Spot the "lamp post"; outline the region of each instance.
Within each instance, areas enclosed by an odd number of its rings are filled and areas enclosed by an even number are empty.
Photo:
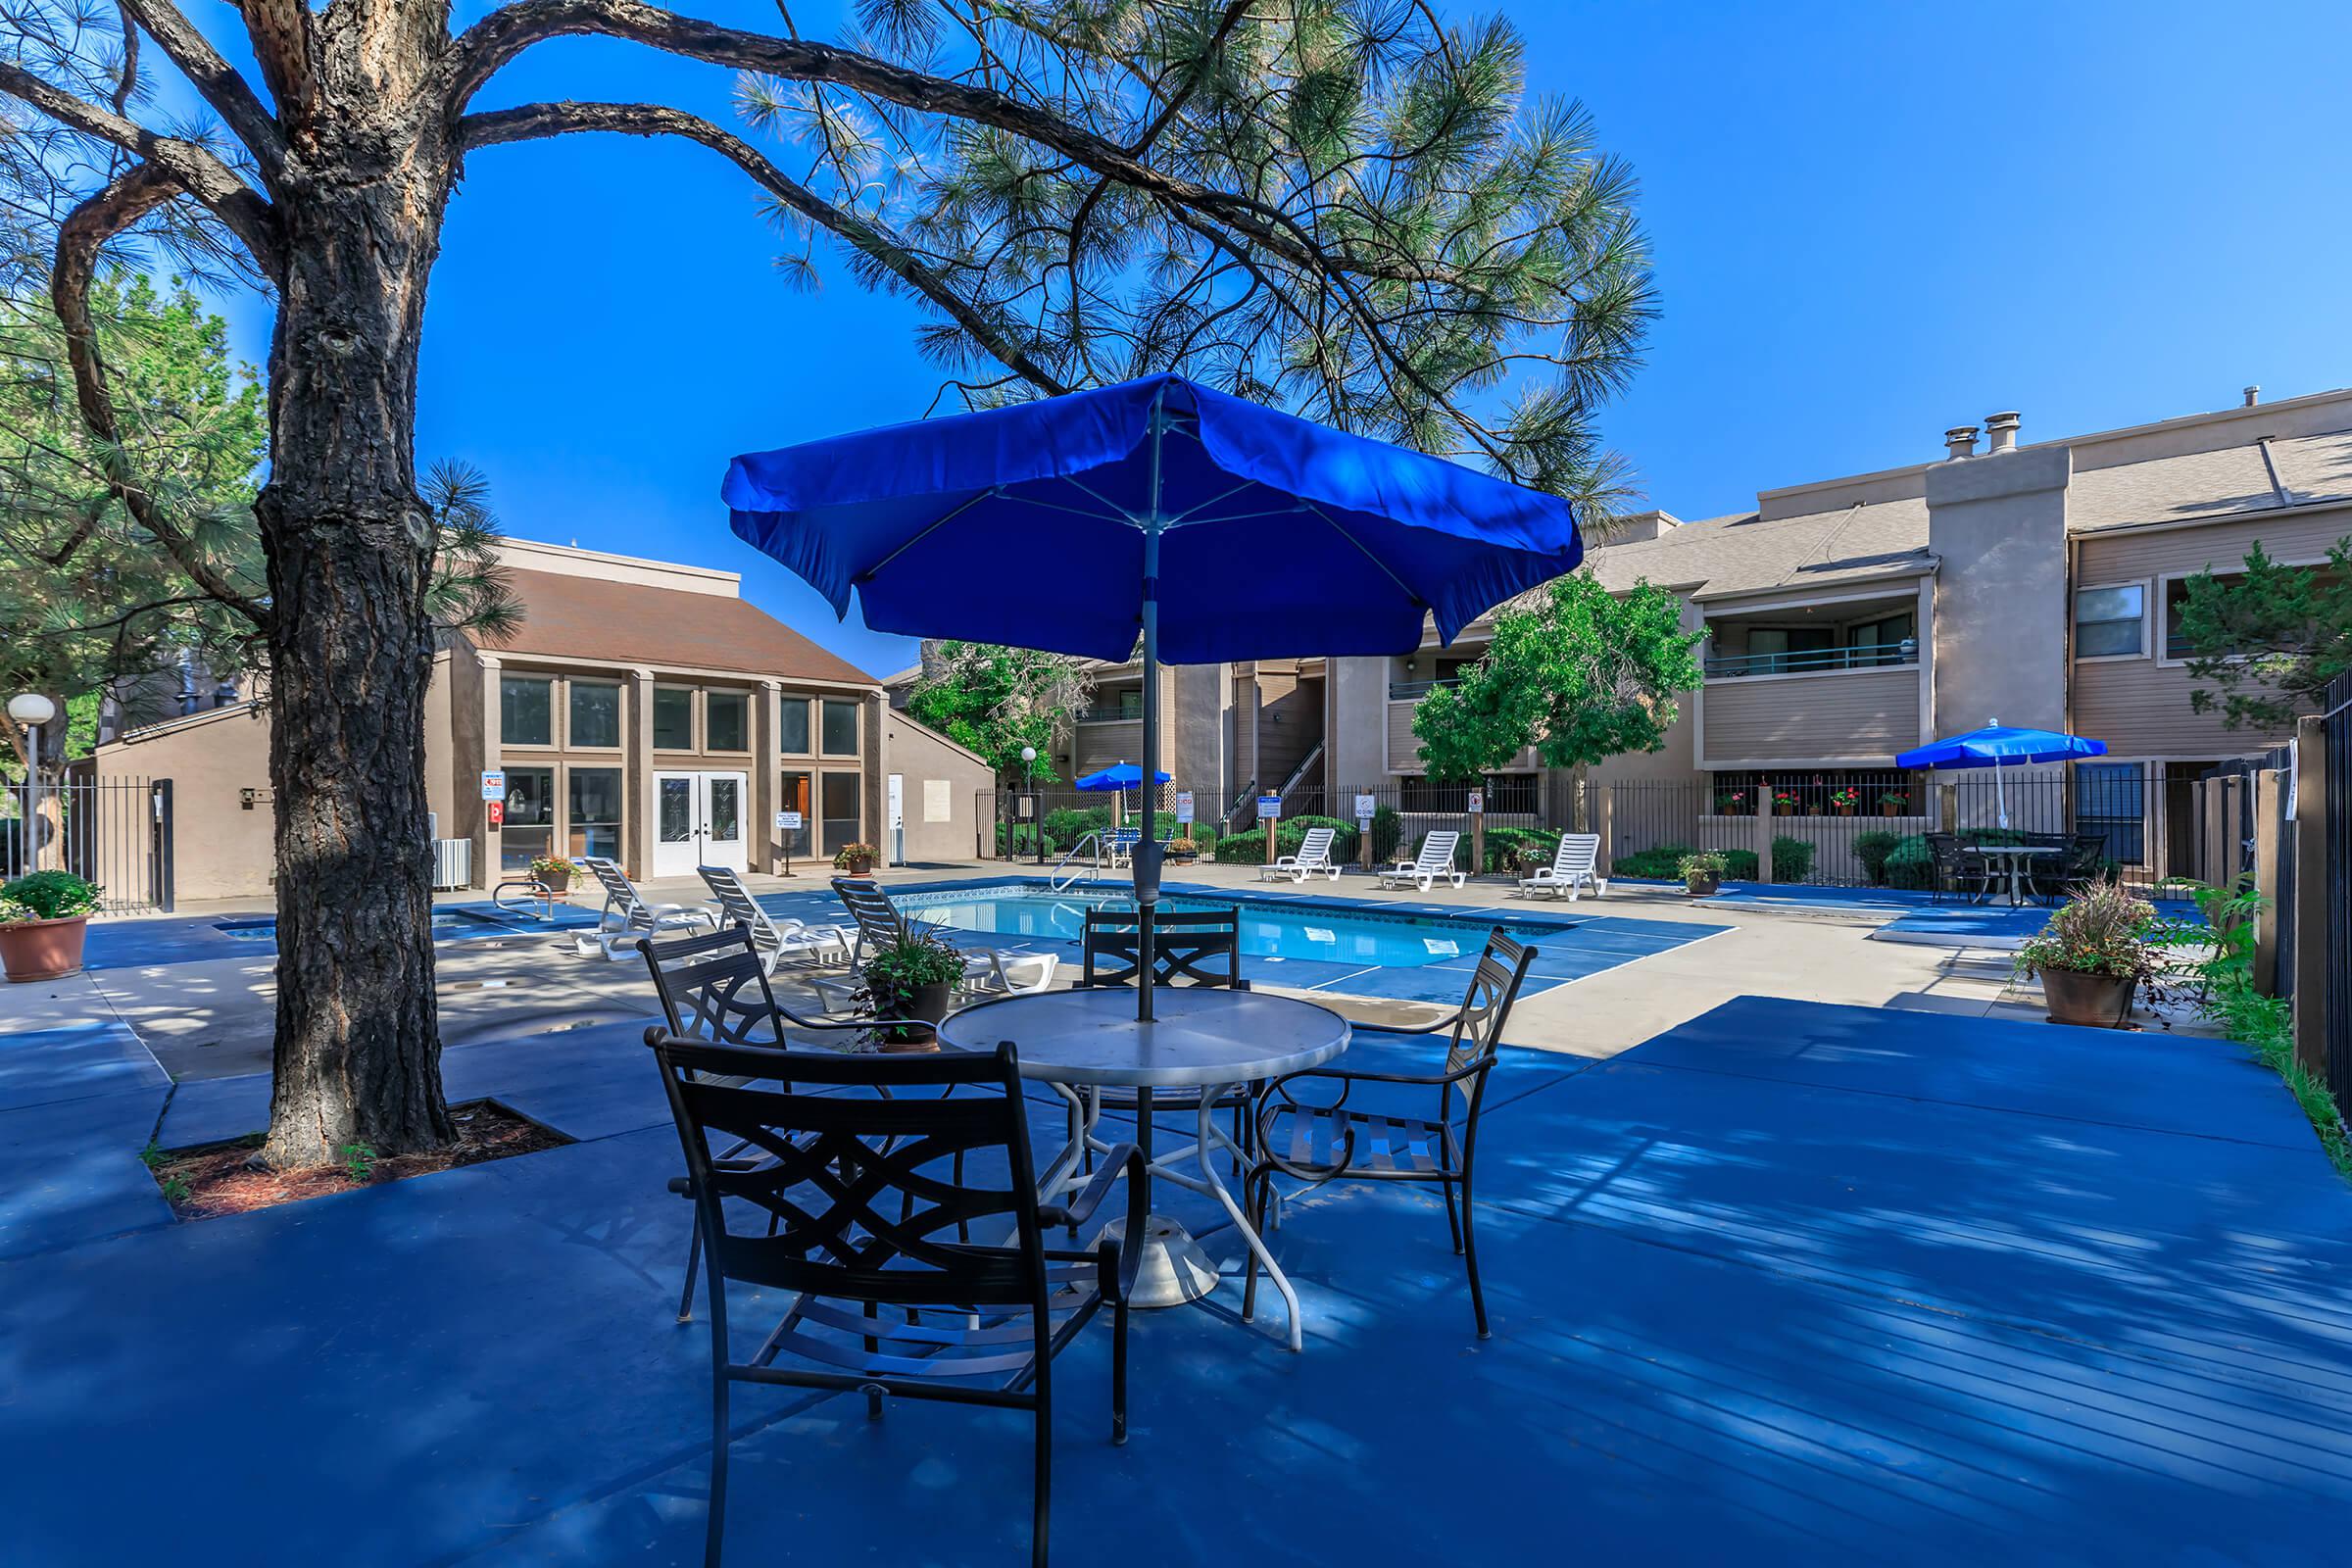
[[[54,717],[56,710],[52,700],[40,694],[27,692],[12,697],[7,705],[10,717],[26,728],[28,735],[24,818],[25,871],[37,871],[40,867],[39,775],[41,728]]]
[[[1041,867],[1045,862],[1042,824],[1042,813],[1038,812],[1034,787],[1034,767],[1037,752],[1035,746],[1023,746],[1020,755],[1025,770],[1025,796],[1029,803],[1031,822],[1036,843],[1036,860]]]

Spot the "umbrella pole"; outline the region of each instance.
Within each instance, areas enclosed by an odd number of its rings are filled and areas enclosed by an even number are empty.
[[[1161,459],[1165,416],[1163,391],[1155,396],[1151,415],[1151,450],[1149,510],[1143,521],[1144,551],[1141,610],[1143,657],[1142,747],[1141,783],[1143,794],[1142,829],[1132,858],[1139,911],[1138,1020],[1152,1022],[1154,1015],[1155,923],[1160,878],[1160,857],[1156,834],[1156,791],[1160,757],[1157,593],[1162,521],[1161,499]]]

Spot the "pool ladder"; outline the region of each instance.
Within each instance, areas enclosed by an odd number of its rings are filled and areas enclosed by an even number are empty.
[[[1099,830],[1089,830],[1064,854],[1049,880],[1050,890],[1055,893],[1063,892],[1080,880],[1080,872],[1084,869],[1086,881],[1098,880],[1102,870],[1104,845]],[[1081,852],[1087,852],[1087,859],[1083,862],[1078,861]]]

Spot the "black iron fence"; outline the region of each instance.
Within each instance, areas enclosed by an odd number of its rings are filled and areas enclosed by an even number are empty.
[[[43,781],[36,791],[20,782],[0,792],[0,882],[39,870],[65,870],[102,886],[102,912],[113,914],[169,911],[173,907],[172,780],[98,777],[86,766],[69,768],[64,778]]]

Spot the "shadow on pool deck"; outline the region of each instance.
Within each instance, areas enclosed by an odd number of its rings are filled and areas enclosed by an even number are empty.
[[[1064,1562],[1514,1560],[1558,1554],[1601,1562],[2331,1561],[2352,1494],[2352,1206],[2280,1087],[2229,1045],[1743,999],[1602,1065],[1514,1051],[1500,1069],[1482,1160],[1481,1233],[1497,1333],[1481,1344],[1434,1199],[1340,1188],[1295,1200],[1276,1242],[1306,1301],[1305,1354],[1215,1308],[1143,1315],[1136,1326],[1133,1442],[1107,1446],[1104,1334],[1056,1362],[1055,1553]],[[0,1300],[0,1386],[9,1390],[10,1550],[24,1561],[696,1562],[706,1482],[707,1333],[669,1322],[687,1208],[662,1189],[679,1160],[645,1053],[615,1025],[575,1038],[451,1052],[452,1093],[492,1092],[589,1140],[546,1153],[254,1214],[76,1245],[8,1265]],[[1027,1428],[999,1414],[900,1404],[869,1424],[858,1400],[742,1391],[729,1538],[733,1561],[965,1563],[1026,1560]],[[0,1145],[140,1172],[104,1106],[152,1117],[160,1092],[144,1088],[11,1111]],[[250,1114],[233,1081],[183,1089],[169,1123],[182,1131]],[[1427,1047],[1365,1045],[1362,1064],[1404,1062]]]

